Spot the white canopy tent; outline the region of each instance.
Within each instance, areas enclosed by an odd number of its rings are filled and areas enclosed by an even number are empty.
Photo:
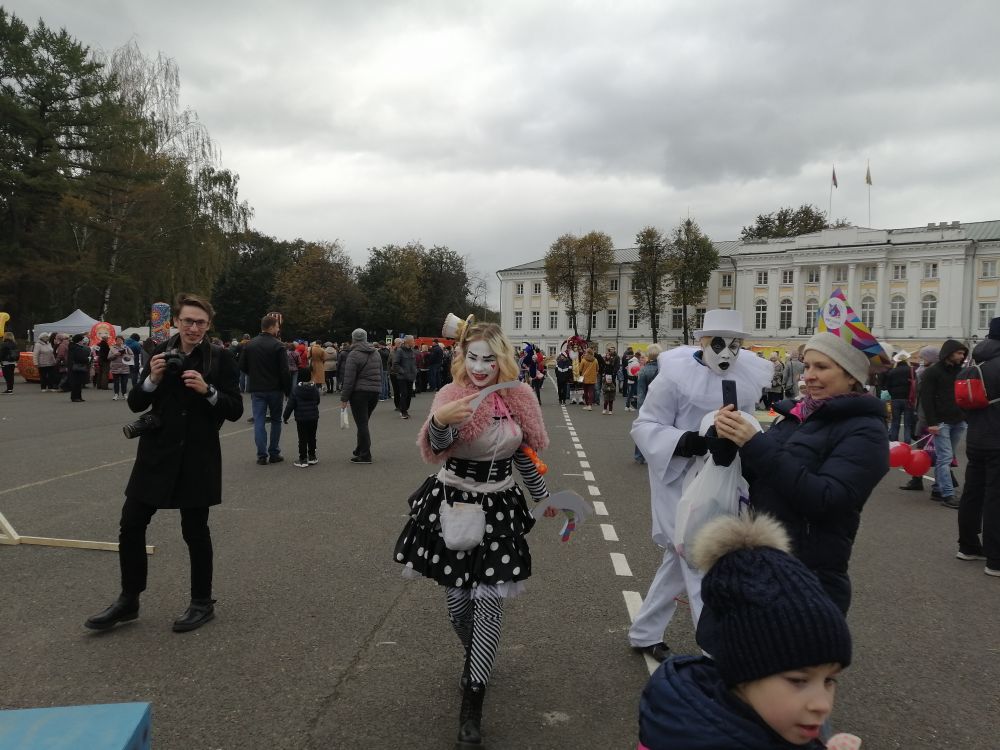
[[[72,335],[78,333],[89,333],[93,325],[99,321],[91,317],[81,310],[77,309],[64,319],[55,322],[38,324],[33,329],[33,334],[35,341],[43,333],[53,334],[58,333],[64,333]],[[119,327],[115,326],[116,333]]]

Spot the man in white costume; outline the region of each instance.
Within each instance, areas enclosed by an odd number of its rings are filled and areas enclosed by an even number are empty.
[[[693,620],[696,626],[702,607],[700,588],[701,575],[679,557],[673,543],[676,513],[686,478],[695,476],[709,449],[709,440],[698,432],[704,417],[723,407],[722,380],[732,380],[736,382],[737,408],[752,414],[764,388],[770,385],[774,369],[770,362],[748,353],[739,356],[744,337],[742,312],[733,310],[711,310],[706,313],[703,330],[694,333],[701,346],[681,346],[664,352],[657,358],[659,373],[649,386],[646,398],[632,427],[631,436],[647,462],[651,492],[653,542],[664,549],[663,560],[653,579],[642,606],[629,631],[629,639],[633,648],[663,662],[670,650],[663,641],[665,631],[676,609],[675,598],[686,590]],[[726,442],[714,437],[716,447],[724,451]]]

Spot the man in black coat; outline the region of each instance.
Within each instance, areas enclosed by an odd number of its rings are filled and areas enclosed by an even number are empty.
[[[187,611],[172,624],[175,632],[186,632],[199,627],[215,616],[212,595],[213,551],[208,519],[210,506],[220,504],[222,487],[219,430],[223,422],[240,420],[243,410],[235,361],[224,348],[211,345],[206,336],[215,312],[208,300],[194,294],[181,294],[174,305],[174,324],[180,332],[158,346],[140,377],[140,386],[129,391],[128,403],[133,412],[149,411],[158,423],[149,424],[140,434],[136,460],[126,489],[120,522],[119,557],[121,572],[121,594],[110,607],[85,621],[86,628],[104,631],[119,622],[134,620],[138,615],[140,594],[145,590],[147,577],[146,528],[158,509],[180,509],[182,535],[188,546],[190,559],[191,601]]]
[[[936,456],[935,475],[936,485],[931,497],[947,504],[955,505],[951,463],[967,427],[964,412],[955,404],[954,385],[956,377],[968,352],[967,348],[959,341],[948,339],[942,344],[938,362],[926,370],[919,383],[919,399],[926,420],[928,432],[934,435],[933,441]]]
[[[280,451],[280,442],[282,419],[282,407],[285,394],[290,394],[292,382],[286,350],[278,337],[280,333],[280,320],[276,314],[268,314],[261,319],[261,333],[244,346],[239,361],[240,372],[246,373],[246,389],[251,395],[257,463],[263,465],[279,463],[283,461]],[[266,426],[270,422],[270,438],[267,433]]]

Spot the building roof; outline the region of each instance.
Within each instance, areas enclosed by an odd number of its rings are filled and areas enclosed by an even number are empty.
[[[853,230],[856,234],[867,233],[872,236],[867,242],[879,242],[882,236],[900,237],[947,230],[953,232],[961,231],[964,235],[961,239],[979,241],[1000,240],[1000,220],[964,223],[944,222],[929,224],[925,226],[884,230],[861,227],[848,227],[843,230],[824,230],[827,232]],[[823,231],[808,235],[753,241],[745,244],[742,240],[715,241],[713,245],[721,257],[770,253],[799,249],[804,246],[819,247],[826,246],[820,241]],[[637,263],[639,259],[638,248],[615,249],[615,264]],[[500,269],[497,273],[544,269],[545,262],[543,258],[508,268]],[[926,242],[930,239],[921,237],[919,241]]]

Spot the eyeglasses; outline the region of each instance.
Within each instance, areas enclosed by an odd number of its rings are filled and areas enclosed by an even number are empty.
[[[180,318],[179,321],[185,328],[194,328],[205,329],[210,325],[210,321],[202,319]]]

